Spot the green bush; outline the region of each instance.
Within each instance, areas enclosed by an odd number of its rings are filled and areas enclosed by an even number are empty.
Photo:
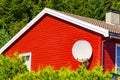
[[[23,58],[19,58],[16,56],[12,58],[1,55],[0,56],[0,80],[8,80],[13,79],[13,77],[17,75],[18,74],[19,74],[23,73],[27,71],[26,65],[24,63],[24,59]]]
[[[83,65],[81,66],[80,67],[77,71],[78,76],[79,74],[79,79],[82,80],[111,80],[109,79],[113,76],[108,72],[103,72],[103,68],[99,66],[97,66],[93,69],[91,70],[87,70],[85,66]]]
[[[57,70],[56,71],[53,67],[49,66],[48,66],[43,69],[39,69],[37,72],[33,71],[28,71],[26,65],[24,64],[25,60],[24,58],[19,58],[18,56],[14,56],[13,58],[2,56],[4,55],[0,55],[0,80],[110,80],[112,76],[109,72],[103,72],[103,68],[99,66],[98,66],[91,70],[85,69],[87,68],[83,65],[80,66],[77,70],[73,70],[70,68],[62,67],[61,69]]]
[[[28,72],[21,74],[20,74],[16,76],[15,76],[13,80],[110,80],[112,76],[109,72],[103,72],[103,71],[102,67],[99,67],[99,66],[95,68],[92,70],[87,70],[85,66],[83,65],[81,66],[75,71],[68,68],[66,68],[64,67],[59,70],[54,70],[53,67],[47,66],[49,67],[47,67],[42,70],[37,71],[39,72],[33,72],[35,71]]]

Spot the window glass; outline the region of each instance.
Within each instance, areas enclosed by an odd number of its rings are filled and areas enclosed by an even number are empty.
[[[118,44],[117,49],[116,53],[117,51],[116,58],[116,62],[117,72],[120,72],[120,46]]]
[[[25,63],[29,71],[30,63],[30,58],[29,60],[30,56],[31,55],[27,55],[26,57],[25,55]]]
[[[120,58],[117,57],[117,67],[120,67]]]
[[[120,67],[118,67],[117,70],[117,72],[120,72]]]
[[[26,61],[29,61],[30,59],[30,55],[27,55],[26,57]]]
[[[117,46],[117,56],[120,57],[120,46]]]

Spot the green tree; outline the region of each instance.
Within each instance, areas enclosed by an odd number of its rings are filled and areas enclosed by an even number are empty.
[[[0,29],[0,47],[2,47],[10,38],[6,30],[4,29]]]
[[[101,20],[105,20],[105,14],[108,10],[111,5],[113,8],[114,9],[120,11],[120,1],[118,0],[0,0],[0,29],[4,29],[8,35],[8,39],[10,39],[12,37],[22,28],[32,19],[42,10],[46,7],[61,11],[78,15],[92,18]],[[4,43],[5,45],[5,43],[3,40],[2,47]],[[1,47],[1,43],[0,45]],[[3,39],[4,41],[4,38]]]

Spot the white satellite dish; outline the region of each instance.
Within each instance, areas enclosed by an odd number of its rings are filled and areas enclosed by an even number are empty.
[[[92,48],[89,42],[85,40],[79,40],[75,42],[72,48],[72,54],[75,59],[80,62],[86,62],[91,58],[92,54]]]

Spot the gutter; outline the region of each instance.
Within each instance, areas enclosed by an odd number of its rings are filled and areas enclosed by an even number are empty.
[[[112,38],[120,39],[120,34],[109,32],[109,36]]]
[[[102,40],[102,59],[101,63],[103,64],[101,64],[104,69],[104,42],[107,40]]]
[[[104,38],[102,41],[102,58],[101,63],[103,64],[101,64],[104,69],[104,43],[112,38],[110,37],[106,37],[108,38]]]

